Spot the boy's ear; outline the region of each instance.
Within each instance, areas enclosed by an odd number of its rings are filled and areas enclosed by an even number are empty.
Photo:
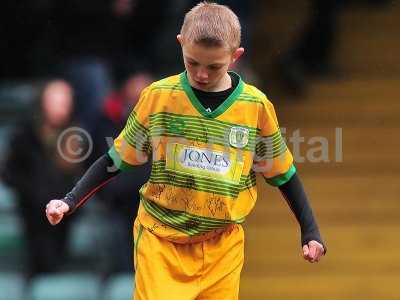
[[[244,53],[244,51],[245,51],[243,47],[241,47],[237,48],[233,53],[232,58],[232,63],[236,62]]]
[[[182,45],[182,38],[181,34],[178,34],[177,37],[178,42]]]

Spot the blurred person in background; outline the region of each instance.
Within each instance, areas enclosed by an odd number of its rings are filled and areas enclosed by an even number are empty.
[[[337,31],[338,17],[343,6],[343,0],[313,0],[310,8],[309,17],[298,39],[296,39],[291,47],[282,55],[278,59],[278,74],[287,91],[292,94],[299,95],[305,93],[307,77],[314,76],[320,77],[333,74],[332,60],[332,56],[337,35]]]
[[[108,252],[110,255],[109,259],[112,263],[108,272],[129,272],[133,263],[131,257],[133,241],[132,229],[140,201],[139,196],[139,189],[148,180],[151,170],[151,162],[148,163],[121,174],[117,180],[111,182],[96,194],[101,202],[107,207],[107,219],[113,223],[112,229],[113,233],[109,242],[110,248]],[[111,93],[105,100],[92,137],[94,144],[93,151],[91,157],[88,161],[87,168],[99,157],[109,149],[115,139],[122,130],[129,115],[139,99],[141,91],[153,82],[153,77],[149,74],[145,72],[139,72],[128,77],[121,85],[119,89]]]
[[[59,195],[61,189],[69,188],[73,184],[75,176],[79,168],[77,164],[68,162],[58,150],[57,141],[61,132],[73,123],[71,118],[74,106],[73,90],[68,82],[61,80],[54,80],[46,83],[40,96],[38,109],[39,113],[33,114],[33,118],[18,127],[11,141],[4,168],[1,173],[3,181],[14,189],[17,195],[19,211],[24,224],[27,245],[28,265],[28,272],[30,276],[40,273],[56,271],[60,268],[66,254],[66,243],[70,224],[69,220],[61,225],[56,231],[43,217],[43,211],[47,198]],[[60,145],[64,155],[67,154],[68,148],[74,145]],[[74,158],[72,152],[70,158]]]
[[[302,31],[289,49],[280,56],[277,61],[278,69],[278,74],[286,90],[293,95],[302,95],[307,90],[307,80],[310,78],[325,78],[334,77],[340,75],[333,62],[333,56],[338,39],[339,29],[338,27],[340,14],[346,6],[354,4],[361,5],[372,5],[375,7],[386,5],[389,1],[385,0],[350,0],[346,1],[340,0],[313,0],[310,6],[308,19]]]

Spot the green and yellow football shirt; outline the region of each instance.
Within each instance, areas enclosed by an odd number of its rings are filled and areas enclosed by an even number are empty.
[[[281,135],[273,105],[262,92],[240,80],[238,85],[231,95],[213,112],[207,112],[195,96],[185,72],[153,83],[142,92],[139,102],[131,113],[124,129],[115,140],[109,154],[118,168],[124,170],[152,159],[152,171],[149,181],[140,189],[141,201],[138,217],[141,224],[156,235],[177,242],[184,242],[197,240],[217,232],[234,223],[242,223],[255,204],[257,198],[256,173],[261,173],[268,183],[278,186],[287,182],[296,171],[293,162],[293,158]]]

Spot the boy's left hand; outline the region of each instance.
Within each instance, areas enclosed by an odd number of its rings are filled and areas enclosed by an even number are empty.
[[[324,248],[322,244],[314,240],[311,241],[307,243],[309,244],[303,246],[303,255],[304,259],[312,263],[317,262],[321,259],[325,252]]]

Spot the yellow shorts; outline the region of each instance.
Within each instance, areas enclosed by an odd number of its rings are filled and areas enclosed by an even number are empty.
[[[135,244],[134,253],[135,275],[135,290],[133,300],[214,300],[218,299],[229,300],[238,299],[240,275],[244,259],[244,233],[241,225],[234,225],[228,230],[215,237],[202,242],[186,244],[176,244],[153,234],[139,223],[136,218],[134,229],[134,236]]]

